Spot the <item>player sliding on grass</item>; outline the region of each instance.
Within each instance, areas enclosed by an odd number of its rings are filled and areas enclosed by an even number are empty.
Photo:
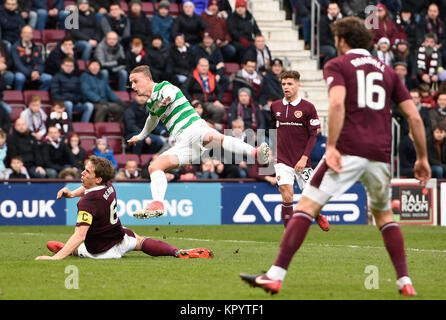
[[[134,145],[145,138],[157,125],[160,120],[165,124],[171,135],[175,138],[176,142],[174,146],[160,155],[148,168],[151,180],[150,186],[153,200],[148,207],[133,213],[135,217],[143,219],[164,215],[164,207],[163,202],[167,186],[166,172],[185,164],[198,163],[204,149],[221,148],[240,155],[257,157],[260,163],[267,163],[269,147],[265,142],[256,148],[234,137],[224,135],[209,127],[193,108],[180,89],[166,81],[159,83],[153,82],[149,66],[142,65],[135,68],[131,71],[129,78],[132,88],[138,96],[148,97],[146,105],[149,110],[149,114],[144,127],[140,134],[133,137],[127,141],[129,145]]]
[[[56,253],[54,256],[39,256],[34,260],[58,260],[63,259],[70,255],[96,259],[115,259],[120,258],[129,251],[141,251],[152,256],[171,256],[179,258],[213,258],[213,252],[203,248],[186,250],[178,249],[165,242],[139,236],[129,229],[122,226],[116,211],[117,203],[116,192],[110,181],[115,176],[115,169],[112,163],[107,159],[94,156],[90,156],[81,175],[82,186],[71,192],[66,186],[60,190],[56,196],[59,200],[62,196],[68,198],[81,197],[77,205],[78,209],[78,216],[75,231],[66,244],[55,241],[50,241],[46,244],[49,250]]]
[[[394,101],[405,116],[413,134],[417,157],[414,167],[415,177],[425,184],[431,177],[430,167],[427,159],[425,129],[417,109],[404,85],[392,68],[388,67],[372,56],[367,50],[370,46],[373,38],[371,31],[366,28],[362,19],[349,17],[333,23],[333,32],[336,46],[339,56],[329,61],[324,68],[324,74],[329,90],[328,136],[325,156],[317,166],[309,184],[304,188],[302,196],[285,231],[277,258],[267,273],[254,275],[240,274],[241,278],[252,286],[262,288],[268,292],[275,293],[279,291],[292,258],[302,244],[314,218],[318,216],[322,208],[332,197],[340,195],[350,188],[358,180],[363,183],[367,191],[369,207],[382,234],[383,240],[396,272],[396,283],[401,294],[405,296],[415,296],[416,292],[409,277],[406,260],[403,236],[398,225],[394,220],[390,204],[390,167],[392,135],[391,130],[391,111],[390,100]]]
[[[293,198],[294,192],[293,188],[294,182],[296,180],[301,191],[310,179],[313,171],[309,157],[316,141],[318,129],[320,129],[320,121],[318,117],[317,112],[313,104],[299,97],[298,93],[300,86],[300,74],[296,71],[285,71],[280,76],[284,98],[273,102],[271,106],[271,115],[277,131],[277,162],[274,166],[276,174],[277,182],[282,198],[282,204],[281,213],[283,224],[286,227],[293,214]],[[318,214],[316,220],[322,230],[329,231],[330,224],[322,214]]]

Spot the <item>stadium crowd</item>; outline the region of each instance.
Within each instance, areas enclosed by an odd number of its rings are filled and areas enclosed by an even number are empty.
[[[0,179],[33,178],[77,179],[89,154],[108,158],[116,167],[116,179],[132,179],[149,178],[147,168],[150,162],[174,143],[162,122],[145,140],[130,148],[124,142],[142,130],[148,113],[143,97],[136,96],[129,87],[128,74],[135,66],[149,64],[155,82],[167,80],[181,88],[196,110],[211,126],[220,131],[232,129],[231,134],[241,139],[248,139],[244,130],[273,129],[269,107],[273,101],[283,97],[279,76],[284,69],[283,60],[273,57],[254,18],[248,9],[248,0],[236,0],[234,9],[227,0],[151,1],[61,0],[3,0],[0,12]],[[378,20],[372,52],[378,59],[394,68],[410,91],[425,123],[433,177],[446,178],[446,72],[443,68],[446,57],[446,31],[441,17],[446,16],[446,0],[330,1],[319,0],[322,6],[322,13],[318,23],[322,65],[337,55],[330,25],[344,16],[357,15],[365,18],[364,8],[370,4],[376,6]],[[258,165],[248,165],[246,159],[236,164],[223,163],[211,157],[203,160],[201,164],[184,166],[168,173],[168,181],[251,177],[275,184],[274,177],[258,176]],[[407,124],[395,106],[393,115],[401,125],[402,132],[399,150],[401,176],[413,178],[414,147]],[[311,0],[289,0],[307,48],[309,49]],[[319,134],[312,156],[314,166],[324,153],[325,137]]]

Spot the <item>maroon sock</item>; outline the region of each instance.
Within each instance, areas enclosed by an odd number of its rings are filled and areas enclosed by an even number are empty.
[[[384,225],[380,230],[382,234],[385,245],[395,269],[396,273],[398,279],[404,276],[408,276],[408,272],[407,268],[405,251],[404,244],[404,239],[400,229],[397,223],[393,222]]]
[[[142,242],[141,246],[141,250],[145,253],[151,256],[175,256],[178,249],[169,244],[165,242],[149,238],[145,238]]]
[[[295,213],[294,214],[288,224],[280,246],[279,254],[274,264],[275,265],[287,270],[290,263],[293,257],[296,252],[300,247],[303,242],[308,231],[313,221],[313,218],[305,212],[300,211]]]
[[[293,215],[293,203],[291,202],[282,202],[281,213],[283,223],[286,229],[289,221]]]

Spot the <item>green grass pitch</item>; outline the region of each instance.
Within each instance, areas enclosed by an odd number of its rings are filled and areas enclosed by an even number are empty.
[[[73,232],[73,227],[32,226],[22,227],[0,226],[0,300],[21,299],[88,299],[219,300],[258,300],[335,299],[375,299],[382,300],[405,299],[397,293],[394,271],[378,230],[372,226],[332,226],[332,230],[326,233],[313,225],[300,251],[295,255],[280,293],[272,296],[257,288],[251,288],[239,279],[239,272],[256,273],[268,269],[275,259],[283,232],[283,226],[147,226],[129,227],[139,234],[168,242],[180,248],[206,247],[215,251],[215,259],[177,259],[169,257],[150,257],[141,252],[131,252],[121,259],[102,261],[70,257],[62,261],[34,261],[35,256],[51,254],[46,248],[46,240],[66,241]],[[409,271],[419,295],[414,299],[446,299],[446,228],[425,226],[403,226],[402,230],[405,237]],[[379,288],[367,289],[365,284],[370,274],[365,272],[367,266],[376,266]],[[70,279],[73,275],[73,265],[78,273],[78,289],[70,289]]]

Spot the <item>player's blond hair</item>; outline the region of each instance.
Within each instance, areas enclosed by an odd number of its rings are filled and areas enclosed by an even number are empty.
[[[148,77],[152,80],[152,75],[150,69],[151,68],[147,65],[141,65],[136,67],[129,73],[132,74],[137,73],[141,73]]]

